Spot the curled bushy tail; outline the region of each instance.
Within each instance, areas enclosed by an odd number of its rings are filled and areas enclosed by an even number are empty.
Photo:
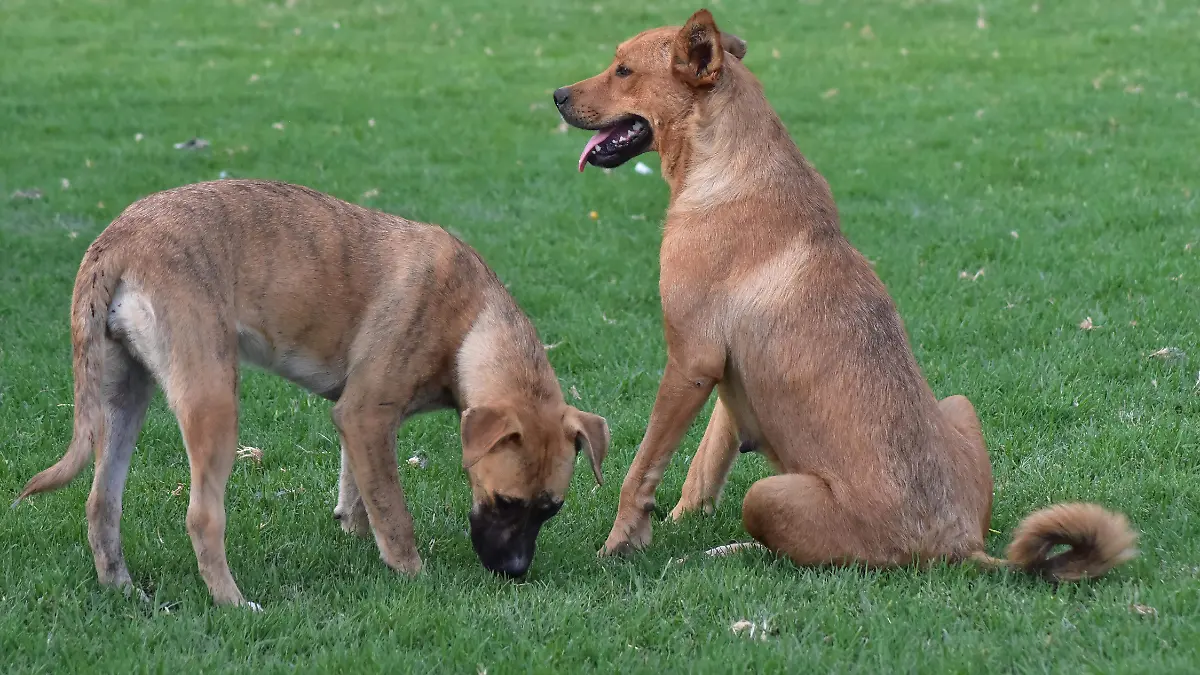
[[[1006,553],[1007,559],[996,559],[978,551],[969,558],[988,567],[1003,567],[1015,569],[1054,581],[1075,581],[1085,578],[1096,578],[1136,556],[1138,552],[1135,547],[1137,535],[1131,528],[1125,516],[1088,503],[1065,503],[1051,506],[1030,514],[1018,525]],[[1051,556],[1052,550],[1061,545],[1068,546],[1066,550]]]
[[[76,278],[71,308],[71,329],[73,349],[74,393],[74,422],[73,437],[66,453],[57,463],[37,474],[28,482],[14,503],[14,507],[27,496],[59,488],[72,480],[85,467],[93,451],[98,456],[105,433],[102,397],[105,346],[103,342],[110,303],[122,271],[117,253],[106,249],[103,233],[88,249]]]

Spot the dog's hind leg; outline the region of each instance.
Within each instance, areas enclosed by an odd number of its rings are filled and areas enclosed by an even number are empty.
[[[258,610],[258,605],[246,602],[235,582],[228,565],[225,548],[226,514],[224,503],[226,487],[237,453],[238,399],[237,335],[232,326],[176,315],[170,326],[170,346],[160,339],[154,341],[153,356],[142,361],[151,364],[178,421],[189,460],[191,480],[186,522],[201,574],[216,605],[244,605]]]
[[[169,302],[170,289],[165,290],[159,301],[136,286],[123,286],[114,297],[109,326],[123,338],[123,344],[156,379],[179,423],[191,470],[190,498],[187,513],[187,528],[198,560],[200,572],[216,604],[248,605],[236,585],[229,569],[225,552],[226,516],[224,506],[225,487],[237,452],[238,341],[235,326],[220,318],[213,318],[212,307],[183,306]],[[128,462],[127,456],[120,465],[122,479]],[[108,471],[98,467],[97,478]]]
[[[885,566],[893,563],[894,558],[879,539],[888,533],[869,531],[875,520],[853,511],[853,506],[841,504],[825,481],[812,474],[784,474],[765,478],[752,485],[743,502],[743,523],[749,534],[775,552],[785,555],[799,566],[861,563],[871,566]]]
[[[123,493],[133,450],[144,420],[155,386],[149,372],[118,342],[106,340],[105,349],[102,404],[105,421],[105,436],[102,449],[98,449],[92,489],[87,502],[88,540],[93,553],[98,579],[101,584],[131,590],[132,583],[123,555],[120,534]]]
[[[216,604],[247,605],[228,568],[224,540],[226,525],[224,494],[237,450],[238,343],[235,326],[211,317],[211,307],[202,312],[158,302],[135,286],[121,290],[114,301],[110,323],[123,338],[128,350],[148,369],[163,390],[180,426],[191,469],[190,497],[186,521],[201,573]]]
[[[334,518],[338,520],[343,531],[367,538],[371,533],[368,514],[360,492],[354,478],[345,442],[341,441],[341,450],[338,501],[334,511]]]
[[[692,461],[682,489],[681,498],[670,514],[672,519],[678,521],[687,513],[697,511],[711,514],[717,505],[733,464],[738,455],[738,431],[734,419],[722,400],[718,397],[703,437]]]
[[[989,530],[993,491],[993,481],[990,461],[978,417],[972,403],[965,396],[957,395],[947,397],[939,402],[939,408],[942,415],[961,435],[966,443],[951,445],[965,455],[959,465],[965,475],[969,476],[967,489],[972,489],[980,524],[981,542],[986,541]]]
[[[226,516],[224,501],[226,486],[236,456],[237,440],[237,368],[210,363],[205,366],[210,370],[200,381],[186,385],[186,394],[174,402],[191,468],[190,496],[186,519],[187,527],[198,562],[199,570],[215,602],[221,605],[248,605],[237,587],[228,565],[225,548]]]

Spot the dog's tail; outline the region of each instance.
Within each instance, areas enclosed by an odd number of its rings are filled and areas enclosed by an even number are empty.
[[[981,551],[970,554],[967,558],[986,567],[1014,569],[1054,581],[1075,581],[1085,578],[1096,578],[1136,556],[1138,552],[1135,547],[1137,535],[1131,528],[1125,516],[1088,503],[1062,503],[1036,511],[1025,518],[1017,527],[1004,559],[994,558]],[[1055,548],[1064,545],[1069,548],[1051,556]]]
[[[103,233],[88,249],[76,278],[71,307],[71,330],[73,349],[74,395],[74,419],[73,438],[65,454],[57,463],[35,475],[26,485],[14,503],[14,507],[29,495],[56,489],[70,482],[86,465],[92,452],[99,457],[105,435],[102,396],[105,346],[103,342],[110,303],[124,269],[123,255],[108,247]]]

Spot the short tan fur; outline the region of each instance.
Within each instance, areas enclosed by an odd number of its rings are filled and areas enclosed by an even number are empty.
[[[617,517],[601,553],[610,554],[645,547],[650,541],[655,492],[673,452],[714,389],[719,397],[672,516],[714,508],[740,448],[760,451],[779,473],[753,484],[743,502],[743,524],[757,540],[801,565],[854,564],[881,567],[944,559],[1014,567],[1060,580],[1099,575],[1134,556],[1136,536],[1123,516],[1089,504],[1060,504],[1030,515],[1017,529],[1006,561],[985,555],[994,483],[980,424],[972,404],[962,395],[937,400],[920,372],[895,305],[868,262],[843,236],[829,185],[799,151],[742,59],[746,42],[720,31],[709,12],[701,9],[684,26],[650,29],[621,44],[611,65],[600,74],[554,92],[555,101],[568,124],[599,131],[580,161],[615,167],[642,151],[657,150],[670,194],[660,253],[660,288],[668,359],[644,437],[622,487]],[[1051,556],[1059,543],[1072,548]]]
[[[347,531],[374,537],[386,565],[412,575],[423,568],[397,471],[395,432],[407,417],[446,406],[462,411],[463,458],[473,494],[472,541],[485,567],[519,577],[531,564],[537,531],[562,503],[580,450],[587,453],[597,480],[610,437],[604,419],[567,405],[535,329],[476,251],[441,229],[356,206],[304,187],[268,181],[226,180],[185,186],[148,196],[127,208],[89,247],[77,275],[71,309],[75,399],[74,437],[63,459],[31,479],[17,500],[66,484],[95,456],[96,470],[87,506],[88,536],[101,584],[132,588],[120,541],[121,500],[132,452],[155,386],[161,387],[180,425],[192,472],[187,526],[205,583],[218,604],[249,605],[234,581],[225,554],[225,488],[237,451],[239,361],[255,364],[336,402],[331,413],[340,436],[342,461],[336,516]]]

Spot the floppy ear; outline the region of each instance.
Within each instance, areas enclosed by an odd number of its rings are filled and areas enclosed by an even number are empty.
[[[720,76],[725,51],[722,47],[722,38],[710,12],[702,8],[690,18],[674,39],[673,46],[674,72],[683,82],[694,87],[709,87],[716,83]]]
[[[601,485],[603,480],[601,466],[607,454],[610,443],[610,433],[606,420],[602,417],[572,408],[572,412],[568,417],[567,425],[568,431],[575,433],[575,442],[577,451],[582,450],[588,455],[596,482]]]
[[[463,412],[461,418],[461,437],[463,449],[463,468],[468,469],[496,447],[501,442],[507,440],[519,440],[521,433],[520,422],[510,411],[485,406],[471,407]]]
[[[744,59],[747,49],[747,45],[745,41],[735,35],[728,33],[721,33],[720,36],[721,45],[724,50],[739,60]]]

